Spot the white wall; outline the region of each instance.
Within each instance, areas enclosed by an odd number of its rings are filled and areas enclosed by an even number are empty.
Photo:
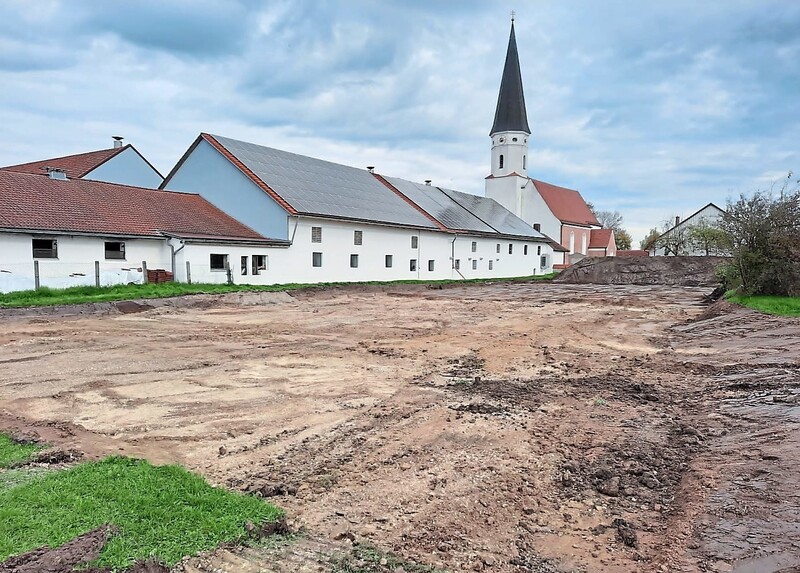
[[[552,213],[544,200],[536,189],[531,180],[521,192],[520,218],[530,225],[539,224],[541,232],[555,240],[561,242],[562,238],[561,225],[561,221]],[[568,248],[569,244],[561,244]]]
[[[713,205],[710,204],[683,220],[674,228],[669,232],[675,232],[678,230],[684,230],[686,233],[691,226],[705,222],[711,225],[716,225],[723,212]],[[703,256],[706,254],[704,250],[696,249],[690,249],[687,254],[689,256]],[[664,247],[652,250],[654,256],[662,256],[666,255]]]
[[[83,177],[85,179],[150,188],[158,188],[163,180],[159,174],[132,148],[128,147]]]
[[[141,262],[146,261],[150,269],[160,268],[170,270],[170,252],[165,239],[124,239],[120,238],[37,234],[35,238],[51,238],[56,240],[58,258],[39,258],[40,285],[56,288],[87,285],[95,285],[95,260],[100,263],[101,285],[108,285],[142,281]],[[35,285],[32,243],[34,235],[17,233],[0,233],[0,292],[34,289]],[[104,241],[121,241],[125,243],[126,260],[105,260]]]

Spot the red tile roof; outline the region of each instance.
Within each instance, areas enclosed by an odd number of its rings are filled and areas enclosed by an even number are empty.
[[[599,223],[578,191],[561,187],[533,179],[534,185],[553,214],[563,223],[571,223],[581,225],[599,225]]]
[[[612,237],[613,231],[612,229],[592,229],[590,233],[590,241],[588,247],[590,249],[599,249],[608,247]]]
[[[616,255],[619,256],[625,256],[632,257],[643,256],[645,257],[650,255],[649,251],[645,250],[617,250]]]
[[[0,229],[71,232],[123,236],[162,236],[166,234],[191,237],[195,236],[253,240],[266,240],[263,236],[224,213],[198,195],[163,191],[80,179],[57,180],[41,176],[0,170]]]
[[[119,148],[114,148],[43,160],[10,166],[0,168],[2,170],[33,174],[46,175],[46,167],[52,167],[65,170],[67,176],[71,179],[81,178],[130,146],[126,145]]]

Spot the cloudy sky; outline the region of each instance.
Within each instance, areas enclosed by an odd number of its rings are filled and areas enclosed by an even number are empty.
[[[650,1],[542,0],[525,1],[441,0],[222,1],[204,0],[0,0],[0,165],[110,147],[111,135],[124,135],[165,174],[201,130],[356,166],[376,165],[378,172],[482,194],[489,156],[489,137],[509,31],[509,11],[517,10],[516,29],[531,129],[530,176],[578,189],[601,209],[620,210],[635,240],[673,214],[687,215],[711,200],[722,204],[730,196],[766,187],[800,165],[800,2],[785,0]]]

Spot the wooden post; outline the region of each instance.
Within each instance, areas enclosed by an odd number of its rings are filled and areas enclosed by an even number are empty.
[[[95,261],[95,283],[96,287],[100,288],[100,265],[99,261]]]
[[[39,291],[40,285],[39,262],[40,261],[36,260],[35,259],[34,264],[34,269],[35,289]]]
[[[143,280],[143,284],[147,284],[148,282],[148,276],[147,265],[146,261],[142,261]]]
[[[186,275],[187,283],[190,284],[192,283],[191,274],[191,270],[190,261],[186,260]]]
[[[230,264],[228,264],[226,268],[227,277],[227,281],[228,285],[233,284],[233,277],[232,270]]]

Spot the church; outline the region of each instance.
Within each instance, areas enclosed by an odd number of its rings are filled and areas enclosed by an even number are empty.
[[[116,138],[113,149],[0,168],[0,204],[6,205],[7,217],[0,211],[0,291],[45,286],[55,287],[147,281],[147,269],[159,269],[178,282],[269,284],[520,277],[550,273],[590,254],[614,255],[613,234],[601,227],[579,193],[528,177],[529,129],[513,21],[492,130],[491,167],[484,197],[381,174],[372,167],[360,168],[338,164],[220,135],[201,133],[164,179],[137,150]],[[60,206],[58,210],[39,209],[28,200],[34,190]],[[159,204],[166,214],[146,207]],[[128,205],[118,200],[120,196],[132,198]],[[81,216],[61,217],[71,210]]]

